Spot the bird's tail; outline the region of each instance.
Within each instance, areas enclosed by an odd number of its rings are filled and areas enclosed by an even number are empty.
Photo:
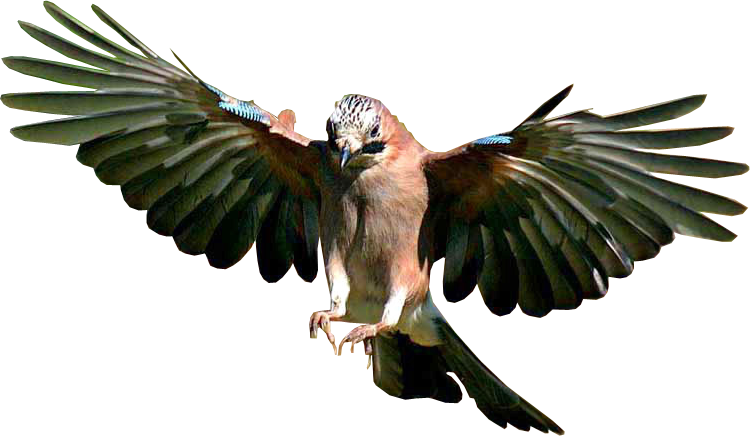
[[[477,406],[487,418],[504,429],[508,423],[521,430],[528,430],[532,427],[545,433],[549,431],[561,435],[565,432],[553,421],[509,388],[484,365],[444,320],[438,320],[439,326],[443,340],[443,344],[436,346],[447,370],[456,374],[470,396],[475,399]]]

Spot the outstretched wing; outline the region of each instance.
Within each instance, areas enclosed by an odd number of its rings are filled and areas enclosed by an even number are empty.
[[[649,151],[702,145],[725,137],[733,131],[728,127],[663,130],[624,130],[678,118],[700,107],[706,96],[693,96],[604,117],[585,110],[549,119],[544,119],[570,93],[570,86],[548,101],[513,131],[483,138],[447,152],[426,154],[423,163],[428,182],[430,198],[422,228],[424,245],[421,255],[433,262],[445,256],[444,291],[448,301],[461,301],[478,285],[486,306],[497,315],[509,314],[518,303],[524,313],[541,318],[553,309],[575,309],[585,299],[598,299],[606,294],[609,277],[627,277],[633,270],[633,262],[653,258],[674,239],[674,233],[720,241],[731,241],[736,235],[705,216],[701,212],[729,215],[743,214],[746,207],[731,199],[652,176],[657,173],[716,178],[744,174],[749,168],[746,164],[654,153]]]
[[[29,23],[20,22],[21,28],[38,41],[70,58],[95,67],[87,68],[28,57],[9,57],[2,60],[8,67],[21,73],[65,84],[95,89],[88,91],[4,94],[1,101],[9,107],[31,111],[74,116],[66,118],[13,128],[11,134],[23,140],[67,145],[80,144],[77,157],[80,162],[95,169],[97,177],[106,184],[120,185],[124,199],[131,208],[147,211],[148,226],[159,234],[172,236],[181,251],[195,255],[205,253],[210,264],[219,268],[228,268],[240,260],[256,241],[260,273],[269,282],[278,281],[293,264],[303,280],[312,281],[317,273],[319,182],[317,178],[318,153],[309,140],[293,131],[293,115],[280,120],[251,102],[235,99],[162,59],[100,9],[93,5],[94,13],[144,55],[135,53],[103,37],[53,4],[46,1],[45,8],[61,24],[75,34],[112,55],[108,56],[82,47]]]

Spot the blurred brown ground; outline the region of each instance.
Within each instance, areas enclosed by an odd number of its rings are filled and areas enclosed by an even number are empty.
[[[94,177],[73,167],[70,150],[48,150],[15,142],[5,136],[0,151],[0,170],[0,290],[0,365],[80,365],[365,365],[360,348],[335,355],[327,342],[307,340],[306,322],[314,311],[327,307],[327,286],[322,274],[313,286],[300,281],[293,271],[280,286],[268,286],[257,275],[253,254],[227,273],[210,269],[203,258],[192,258],[179,253],[170,241],[150,234],[139,215],[119,206],[117,192],[92,181]],[[612,283],[611,294],[572,313],[556,313],[540,321],[517,315],[503,321],[490,315],[476,294],[460,305],[446,305],[440,296],[438,271],[434,292],[446,316],[485,362],[520,393],[564,424],[564,366],[569,365],[735,365],[735,243],[721,244],[685,238],[664,249],[658,259],[638,265],[633,278]],[[178,8],[178,2],[163,2],[165,10],[151,23],[167,29],[159,38],[143,26],[147,7],[115,0],[106,9],[139,36],[160,53],[171,45],[209,82],[277,112],[286,104],[298,110],[299,130],[312,136],[322,136],[325,117],[335,101],[346,92],[368,92],[389,102],[427,148],[446,149],[486,133],[511,127],[562,86],[556,85],[367,85],[360,76],[366,69],[366,44],[350,37],[352,30],[305,30],[302,35],[282,33],[266,45],[257,41],[247,44],[247,35],[277,15],[271,2],[212,2],[201,9]],[[690,93],[709,93],[705,106],[668,127],[695,125],[735,125],[735,85],[581,85],[576,87],[562,110],[592,107],[599,113],[618,111]],[[498,434],[467,401],[453,408],[429,402],[399,404],[370,387],[370,435]],[[728,180],[698,180],[690,183],[750,204],[749,176]],[[314,63],[298,54],[309,47],[320,57],[324,71],[305,81],[292,75],[273,84],[274,71],[298,68],[303,75]],[[736,135],[696,152],[700,155],[734,159]],[[37,89],[42,84],[3,73],[4,92]],[[750,235],[748,216],[721,218],[741,235]],[[11,54],[50,56],[48,51],[20,41]],[[29,122],[31,118],[2,112],[5,124]],[[228,20],[229,31],[219,23],[233,7],[242,11]],[[3,34],[23,38],[21,31],[2,25]],[[354,57],[325,49],[328,44],[343,47]],[[80,9],[79,2],[61,2],[63,9]],[[42,17],[40,5],[27,9]],[[360,16],[359,5],[345,13]],[[335,328],[339,338],[350,325]],[[326,11],[313,18],[324,21]]]

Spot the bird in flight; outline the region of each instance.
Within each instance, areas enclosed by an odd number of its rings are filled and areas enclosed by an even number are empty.
[[[22,29],[39,42],[91,68],[26,57],[6,57],[2,62],[19,73],[92,90],[4,94],[1,100],[7,107],[70,117],[12,128],[11,133],[20,140],[68,145],[80,144],[76,158],[106,184],[119,185],[125,202],[134,209],[147,210],[147,224],[153,231],[173,238],[180,252],[205,256],[214,268],[233,267],[255,244],[260,275],[268,282],[278,282],[292,267],[308,283],[316,279],[318,242],[322,247],[331,308],[314,312],[309,321],[310,338],[322,331],[336,353],[361,342],[372,360],[374,384],[399,399],[430,398],[453,404],[463,396],[453,372],[486,417],[498,425],[563,434],[563,429],[504,384],[468,349],[432,301],[429,286],[431,266],[444,257],[443,291],[448,302],[462,301],[477,288],[488,310],[501,317],[518,307],[529,316],[542,317],[554,309],[576,309],[584,299],[599,299],[607,293],[609,277],[628,277],[635,262],[652,258],[678,234],[719,241],[732,241],[736,235],[702,214],[739,215],[747,208],[732,199],[656,177],[653,173],[715,178],[744,174],[749,168],[745,164],[652,152],[706,144],[728,136],[733,128],[717,127],[661,130],[630,130],[681,117],[700,107],[706,96],[696,95],[603,117],[586,109],[555,117],[547,117],[570,92],[570,86],[553,97],[512,130],[479,138],[445,153],[426,150],[380,101],[359,94],[343,96],[326,123],[327,139],[311,140],[294,131],[295,115],[288,109],[275,116],[250,101],[240,100],[201,80],[177,57],[184,70],[164,60],[97,6],[94,13],[140,53],[110,41],[48,1],[44,8],[66,29],[109,54],[93,51],[29,23],[19,22]],[[338,321],[360,323],[337,344],[330,323]]]

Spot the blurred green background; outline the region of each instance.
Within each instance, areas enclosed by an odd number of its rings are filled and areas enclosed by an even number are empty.
[[[233,271],[212,271],[203,259],[180,255],[171,242],[148,233],[140,215],[121,206],[118,192],[100,183],[74,162],[75,149],[19,144],[6,133],[11,126],[45,118],[2,110],[0,133],[0,364],[93,364],[364,365],[366,361],[359,348],[335,356],[327,343],[307,340],[306,323],[312,312],[327,307],[327,285],[322,276],[312,287],[292,274],[280,285],[272,287],[259,280],[252,254]],[[298,130],[311,137],[324,137],[324,121],[336,100],[349,92],[367,93],[384,99],[427,148],[446,149],[486,133],[512,127],[562,86],[557,84],[517,85],[367,84],[367,3],[362,1],[267,0],[255,1],[148,1],[95,1],[122,25],[162,56],[172,46],[198,75],[219,88],[276,112],[288,106],[298,111]],[[519,316],[500,321],[486,311],[476,294],[459,306],[446,306],[437,287],[435,293],[448,319],[491,368],[532,402],[564,423],[564,365],[735,365],[735,246],[685,239],[664,249],[658,260],[640,264],[631,280],[613,283],[610,295],[573,313],[557,313],[540,321]],[[618,111],[688,94],[708,93],[706,105],[670,126],[717,124],[735,126],[735,85],[595,84],[576,86],[562,110],[594,107],[599,113]],[[401,404],[389,399],[370,387],[370,434],[484,434],[494,430],[468,402],[452,408],[428,402]],[[0,18],[0,54],[63,59],[30,38],[16,26],[16,19],[29,20],[70,38],[75,37],[52,18],[39,1],[4,0]],[[0,92],[74,89],[17,75],[0,68]],[[748,176],[730,180],[701,180],[693,183],[750,204]],[[99,19],[86,1],[58,1],[57,5],[106,37],[116,37]],[[698,153],[734,160],[735,135]],[[721,218],[741,235],[750,234],[747,216]],[[339,326],[339,336],[350,326]]]

